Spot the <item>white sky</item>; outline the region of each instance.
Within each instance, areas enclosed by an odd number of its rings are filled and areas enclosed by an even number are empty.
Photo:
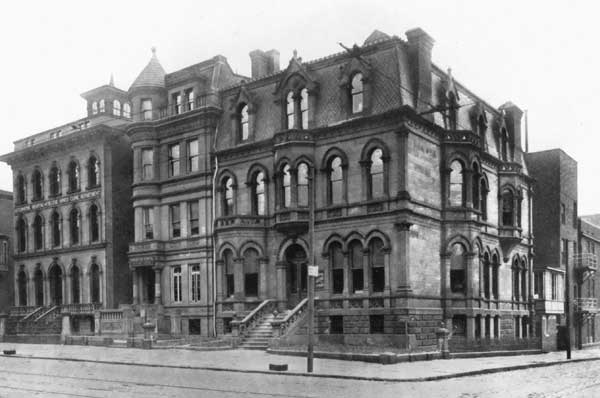
[[[286,67],[294,49],[307,61],[342,50],[337,43],[360,44],[375,29],[404,38],[405,31],[415,27],[423,27],[436,41],[433,51],[433,61],[443,69],[451,67],[455,78],[493,105],[498,106],[509,100],[529,111],[530,151],[560,147],[579,162],[579,214],[600,213],[600,186],[593,182],[600,173],[599,139],[593,127],[598,112],[600,53],[596,47],[600,36],[599,7],[592,1],[391,1],[280,1],[208,2],[179,0],[173,1],[23,1],[4,3],[0,15],[0,71],[3,93],[0,97],[0,115],[3,127],[0,154],[12,151],[13,141],[85,116],[85,104],[79,93],[107,83],[113,72],[116,86],[126,90],[151,57],[150,47],[156,46],[159,59],[167,73],[222,53],[237,73],[250,75],[249,52],[254,49],[268,50],[274,48],[280,51],[282,68]],[[0,164],[0,189],[13,190],[10,168]]]

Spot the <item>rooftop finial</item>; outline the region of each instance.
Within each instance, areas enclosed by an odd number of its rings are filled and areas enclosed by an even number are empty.
[[[151,46],[151,50],[154,58],[156,55],[156,47],[154,46],[152,48]]]
[[[112,72],[111,74],[109,84],[109,85],[114,87],[114,77]]]
[[[295,48],[293,51],[293,58],[296,59],[297,57],[297,51]]]

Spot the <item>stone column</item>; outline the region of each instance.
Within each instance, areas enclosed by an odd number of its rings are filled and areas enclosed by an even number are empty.
[[[393,278],[391,288],[401,292],[407,292],[411,290],[410,275],[410,229],[412,224],[408,222],[403,222],[395,225],[394,231],[396,236],[396,242],[398,242],[398,248],[396,252],[396,256],[398,263],[398,267],[395,273],[398,278]],[[395,283],[393,279],[397,279]]]
[[[132,300],[132,304],[137,305],[139,304],[139,288],[138,284],[139,284],[137,268],[133,268],[132,273],[133,286],[133,290],[132,295],[133,295]]]
[[[370,252],[368,248],[363,249],[363,290],[365,295],[368,295],[371,288],[370,287]]]
[[[51,305],[51,296],[49,278],[45,275],[43,279],[44,302],[44,305]]]
[[[450,167],[445,167],[443,170],[443,202],[445,206],[449,206],[451,205],[450,200],[450,177],[452,170]]]
[[[234,296],[236,300],[240,300],[244,298],[244,275],[243,258],[234,258]]]
[[[463,171],[463,179],[465,186],[466,191],[465,194],[465,205],[468,209],[473,207],[473,171],[468,164]]]
[[[481,338],[485,338],[485,316],[481,316],[479,320],[480,324],[480,336]]]
[[[349,260],[349,255],[348,251],[344,251],[343,255],[344,257],[344,266],[343,270],[344,278],[343,291],[343,295],[346,296],[349,294],[350,290],[350,280],[351,274]]]
[[[495,334],[495,318],[492,316],[489,317],[490,321],[489,323],[490,329],[490,339],[492,339],[496,337]]]
[[[384,255],[384,293],[389,294],[391,290],[390,287],[391,286],[390,282],[391,278],[390,279],[391,274],[390,257],[391,249],[389,248],[385,248],[383,249]]]
[[[278,310],[281,311],[285,310],[286,306],[286,277],[287,263],[283,261],[278,261],[276,264],[277,289]]]
[[[476,324],[475,326],[476,318],[474,317],[468,317],[467,320],[467,339],[472,340],[476,339],[475,338],[475,334]]]
[[[224,292],[225,288],[224,283],[224,260],[217,260],[216,263],[216,286],[215,286],[217,301],[220,302],[224,299]]]
[[[162,304],[161,299],[161,269],[159,268],[154,268],[155,276],[155,291],[154,304],[158,305]]]
[[[260,257],[259,260],[259,299],[263,300],[267,299],[268,294],[267,275],[268,257]]]

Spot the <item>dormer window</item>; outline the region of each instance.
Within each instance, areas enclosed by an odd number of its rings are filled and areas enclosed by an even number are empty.
[[[123,106],[123,117],[127,118],[131,118],[131,105],[128,103],[124,103]]]
[[[116,116],[120,117],[121,115],[121,105],[120,101],[116,100],[114,100],[113,103],[113,115]]]
[[[93,103],[92,101],[92,114],[95,115],[98,113],[98,104],[95,100]]]
[[[172,96],[173,104],[174,114],[180,114],[183,112],[183,108],[182,97],[180,93],[174,93]]]
[[[150,99],[143,99],[141,104],[141,108],[143,117],[143,120],[152,120],[152,100]]]
[[[247,140],[249,137],[249,125],[248,104],[241,104],[238,116],[238,128],[240,136],[241,141]]]
[[[99,101],[99,111],[100,113],[104,113],[105,111],[105,100],[103,99]]]
[[[287,96],[286,115],[287,113],[287,128],[289,129],[293,129],[295,124],[295,108],[294,93],[290,91]]]
[[[351,88],[352,112],[354,114],[359,113],[363,111],[363,75],[360,73],[356,73],[353,77],[351,83]]]
[[[195,109],[195,95],[193,89],[189,89],[185,91],[185,96],[187,109],[185,110],[191,110]]]

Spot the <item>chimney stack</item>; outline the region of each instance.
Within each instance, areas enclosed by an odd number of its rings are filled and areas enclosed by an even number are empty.
[[[273,73],[279,72],[280,68],[279,59],[279,52],[275,49],[265,52],[257,49],[249,53],[251,60],[251,68],[252,78],[260,78],[269,75]]]
[[[419,27],[406,32],[409,49],[409,62],[411,69],[413,100],[413,105],[417,112],[422,112],[430,109],[430,105],[432,98],[432,78],[431,55],[434,42],[432,37]],[[427,115],[432,118],[432,114]]]

